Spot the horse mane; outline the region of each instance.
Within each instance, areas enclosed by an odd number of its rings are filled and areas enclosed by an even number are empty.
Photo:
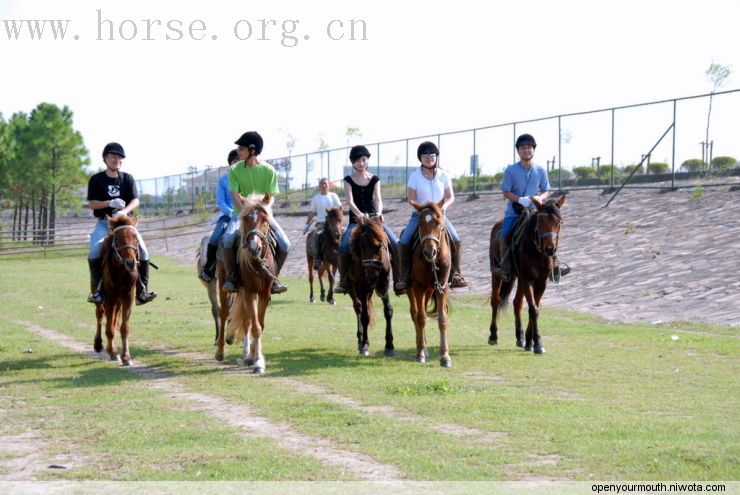
[[[444,216],[444,214],[441,209],[437,203],[432,201],[427,201],[429,202],[425,203],[419,211],[420,212],[425,209],[430,209],[434,211],[437,214]]]
[[[542,210],[555,218],[559,221],[562,221],[562,216],[560,210],[556,204],[556,199],[549,199],[544,203],[542,205]]]
[[[327,210],[326,220],[329,221],[329,220],[342,221],[344,216],[341,207],[336,207],[338,208],[332,208]]]
[[[239,215],[240,220],[249,215],[256,209],[262,209],[268,216],[270,221],[273,221],[272,211],[270,206],[262,201],[262,196],[252,195],[244,199],[246,200],[242,206],[242,209]]]
[[[385,232],[381,224],[364,218],[360,218],[356,229],[352,232],[350,240],[350,250],[356,257],[361,257],[360,250],[360,237],[366,231],[371,234],[371,242],[377,247],[384,243],[386,237]]]

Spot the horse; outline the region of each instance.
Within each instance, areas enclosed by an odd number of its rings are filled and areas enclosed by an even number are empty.
[[[323,255],[320,266],[317,272],[320,288],[320,301],[325,301],[332,305],[336,304],[334,297],[334,283],[336,274],[339,264],[339,247],[343,231],[342,225],[344,217],[341,206],[330,209],[326,209],[327,214],[323,231],[319,242],[323,244]],[[310,288],[310,302],[314,303],[314,258],[317,253],[313,253],[312,247],[312,238],[318,234],[315,229],[309,235],[306,241],[306,252],[308,268]],[[326,295],[323,282],[323,276],[325,272],[328,276],[329,286],[328,296]]]
[[[111,361],[121,361],[123,366],[131,366],[132,360],[129,349],[128,338],[130,331],[130,321],[131,310],[135,300],[135,291],[138,278],[139,254],[139,244],[136,231],[137,219],[126,215],[120,215],[108,219],[110,229],[103,242],[102,255],[102,291],[105,300],[96,306],[96,332],[94,340],[94,350],[98,353],[103,352],[102,336],[103,316],[105,316],[105,332],[107,340],[106,350]],[[123,353],[118,357],[114,341],[116,331],[120,332]]]
[[[540,336],[538,321],[540,301],[545,291],[548,279],[554,267],[554,259],[557,249],[562,220],[561,209],[565,202],[565,196],[560,196],[557,200],[553,199],[543,203],[533,198],[537,211],[522,219],[521,237],[512,248],[514,254],[512,279],[508,282],[502,282],[497,276],[492,274],[491,300],[492,314],[488,344],[497,346],[498,340],[497,317],[499,312],[505,308],[515,279],[518,280],[514,303],[516,345],[526,351],[541,354],[545,353]],[[498,236],[504,221],[498,221],[491,230],[489,250],[489,258],[492,266],[496,263],[500,263],[501,257]],[[529,316],[525,337],[523,334],[520,314],[524,297],[527,301]]]
[[[350,251],[352,260],[348,269],[348,292],[353,302],[353,306],[357,319],[357,346],[359,354],[363,356],[369,356],[369,348],[368,327],[374,323],[375,316],[372,298],[374,292],[380,297],[383,303],[386,326],[384,356],[389,357],[394,355],[393,337],[391,320],[393,315],[393,311],[388,292],[391,269],[389,242],[382,225],[382,217],[376,216],[371,218],[359,217],[357,226],[353,232],[350,241]]]
[[[206,288],[211,308],[211,313],[214,321],[215,329],[215,334],[214,345],[217,345],[219,333],[222,327],[220,315],[219,294],[219,285],[216,276],[209,282],[204,281],[198,277],[201,282]],[[196,276],[202,272],[206,256],[207,248],[210,238],[209,234],[202,238],[201,243],[196,252]]]
[[[427,315],[437,317],[440,336],[440,366],[451,367],[447,337],[448,319],[448,302],[449,278],[451,270],[451,255],[449,242],[444,228],[445,217],[441,207],[445,200],[435,203],[430,201],[422,205],[413,200],[409,203],[419,212],[418,241],[412,252],[412,273],[407,293],[410,304],[410,314],[416,330],[416,361],[424,364],[429,358],[426,344],[425,327]]]
[[[269,240],[272,215],[270,207],[271,196],[268,192],[262,199],[248,198],[243,205],[240,215],[240,244],[237,256],[241,283],[230,313],[228,327],[229,333],[228,340],[242,339],[243,345],[242,360],[247,366],[251,366],[254,373],[264,373],[266,369],[265,359],[262,350],[262,335],[265,325],[265,313],[271,298],[271,288],[276,276],[276,264]],[[218,352],[223,359],[224,332],[219,332]],[[225,274],[222,266],[218,268],[220,281]]]

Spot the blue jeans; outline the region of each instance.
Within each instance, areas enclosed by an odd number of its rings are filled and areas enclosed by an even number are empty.
[[[214,247],[217,247],[219,239],[223,236],[226,231],[227,226],[230,219],[230,215],[222,215],[218,220],[210,238],[208,244]]]
[[[222,242],[225,249],[233,249],[239,226],[239,219],[238,215],[233,215],[229,221]],[[273,221],[269,224],[274,233],[280,250],[286,253],[290,251],[290,243],[287,238],[287,237],[280,226],[273,217]]]
[[[414,211],[410,217],[406,227],[403,232],[400,240],[400,244],[405,245],[409,245],[414,234],[418,228],[419,220],[419,211]],[[445,215],[445,227],[449,233],[454,243],[455,242],[460,242],[460,238],[454,227],[448,218]]]
[[[502,238],[506,236],[512,229],[518,218],[518,216],[505,216],[504,219],[502,228],[501,233]]]
[[[344,233],[341,241],[339,250],[340,254],[349,254],[349,247],[350,237],[352,232],[357,224],[349,224],[347,228]],[[398,240],[395,235],[389,227],[385,224],[383,224],[384,230],[391,244],[391,247],[394,252],[397,250]]]
[[[90,235],[90,244],[88,258],[91,261],[99,259],[101,256],[104,238],[109,231],[109,225],[107,220],[103,219],[99,219]],[[137,229],[136,233],[139,246],[139,256],[140,260],[147,261],[149,260],[149,254],[145,244]]]

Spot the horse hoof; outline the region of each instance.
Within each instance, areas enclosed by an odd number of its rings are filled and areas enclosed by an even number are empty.
[[[120,356],[116,355],[110,355],[109,357],[110,361],[113,361],[120,362]]]
[[[331,305],[336,305],[336,301],[332,299],[333,300],[326,301]]]
[[[309,299],[310,303],[314,303],[315,301],[315,299],[312,295]]]
[[[524,340],[517,340],[516,345],[518,347],[523,349],[525,348],[525,344]]]
[[[326,297],[325,296],[321,296],[320,299],[321,302],[325,302],[326,301]]]
[[[535,346],[533,350],[534,354],[543,354],[546,352],[544,347],[540,345],[536,346]]]
[[[393,349],[386,349],[384,352],[384,356],[387,357],[394,357],[395,353]]]
[[[496,339],[489,337],[488,342],[489,345],[493,346],[497,345],[497,339]]]
[[[525,351],[528,352],[532,352],[533,350],[533,346],[531,345],[526,345],[524,348]]]
[[[233,345],[234,341],[232,336],[231,338],[227,338],[225,339],[225,343],[229,345]]]
[[[224,355],[222,352],[218,352],[215,354],[215,358],[218,362],[222,362],[224,359]]]
[[[360,356],[362,356],[366,357],[370,355],[369,350],[360,350],[359,353]]]
[[[252,366],[255,364],[255,360],[251,358],[248,358],[244,360],[244,365],[247,366]]]
[[[440,366],[444,367],[445,368],[450,368],[451,366],[451,359],[447,358],[448,359],[443,358],[441,359],[440,360]]]
[[[252,368],[252,372],[255,374],[261,374],[265,373],[265,367],[261,366],[253,366]]]
[[[425,356],[419,356],[417,357],[416,358],[416,362],[421,363],[426,363],[427,359]]]
[[[123,367],[124,366],[129,367],[127,366],[132,366],[133,363],[131,359],[122,359],[121,363]]]
[[[96,353],[100,353],[104,350],[103,349],[102,341],[95,341],[94,344],[94,350]]]

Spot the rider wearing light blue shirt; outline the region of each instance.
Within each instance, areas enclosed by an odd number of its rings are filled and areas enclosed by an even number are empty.
[[[198,277],[206,282],[210,282],[215,277],[216,257],[218,242],[223,235],[230,220],[233,208],[228,183],[228,171],[219,180],[216,192],[216,202],[220,212],[220,216],[214,220],[216,224],[208,243],[206,260],[203,269]],[[238,151],[235,149],[228,154],[227,162],[230,167],[239,160]]]

